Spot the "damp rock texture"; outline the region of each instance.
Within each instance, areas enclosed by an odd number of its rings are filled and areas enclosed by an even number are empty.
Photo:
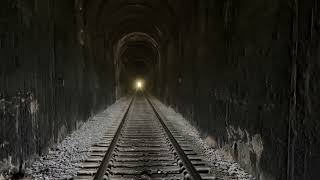
[[[79,7],[80,1],[48,0],[2,0],[0,7],[0,174],[22,174],[33,160],[49,151],[49,147],[58,143],[92,116],[115,102],[115,96],[113,74],[111,70],[111,61],[95,62],[80,40],[85,37],[83,30],[83,19]]]

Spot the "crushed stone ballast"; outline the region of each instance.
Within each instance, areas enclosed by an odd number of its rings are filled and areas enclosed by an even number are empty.
[[[160,112],[155,104],[145,96],[135,96],[123,112],[123,116],[109,128],[101,139],[101,141],[93,146],[89,150],[89,157],[81,164],[81,168],[74,179],[216,179],[210,173],[210,169],[198,154],[193,151],[193,147],[171,126],[167,125],[165,117]]]

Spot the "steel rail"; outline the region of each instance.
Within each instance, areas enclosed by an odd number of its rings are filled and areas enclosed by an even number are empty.
[[[164,121],[165,118],[166,120],[166,117],[162,115],[158,109],[155,104],[154,105],[146,94],[145,96],[147,100],[151,106],[153,110],[156,115],[162,126],[169,138],[174,148],[182,162],[187,171],[193,180],[200,180],[202,179],[199,173],[195,168],[182,149],[179,144],[176,140],[167,126]]]
[[[103,179],[108,167],[108,164],[111,158],[115,148],[117,144],[117,142],[121,133],[122,127],[123,129],[124,124],[127,119],[127,114],[128,116],[129,111],[134,100],[134,98],[132,98],[125,112],[124,116],[123,116],[120,124],[115,134],[105,155],[97,172],[94,177],[94,180],[101,180]]]

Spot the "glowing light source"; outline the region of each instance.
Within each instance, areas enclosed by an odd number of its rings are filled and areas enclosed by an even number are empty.
[[[136,80],[135,85],[136,90],[142,90],[144,85],[143,81],[141,80]]]
[[[137,82],[137,88],[142,88],[142,83],[141,82]]]

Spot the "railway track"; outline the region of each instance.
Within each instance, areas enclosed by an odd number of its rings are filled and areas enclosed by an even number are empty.
[[[209,174],[210,169],[202,159],[202,158],[195,153],[183,136],[173,129],[151,100],[143,96],[135,96],[130,102],[124,110],[123,116],[118,119],[106,133],[99,143],[93,146],[89,151],[89,158],[82,164],[77,176],[73,179],[166,179],[216,179]]]

